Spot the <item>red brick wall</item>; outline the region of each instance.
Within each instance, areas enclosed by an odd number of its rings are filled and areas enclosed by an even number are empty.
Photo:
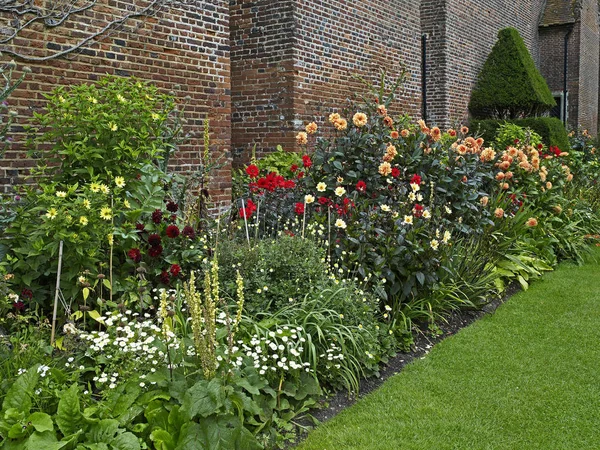
[[[354,73],[360,75],[372,82],[378,82],[380,70],[385,69],[392,79],[398,77],[403,66],[407,71],[406,81],[399,92],[397,111],[420,116],[421,86],[421,55],[419,2],[392,2],[385,0],[373,0],[362,2],[339,0],[296,0],[295,14],[296,41],[294,51],[296,76],[294,84],[296,125],[299,130],[304,122],[315,119],[322,125],[331,110],[339,111],[345,104],[345,99],[352,97],[353,93],[365,93],[365,86],[351,77]]]
[[[19,116],[13,131],[17,141],[23,140],[18,132],[33,112],[44,107],[43,94],[57,86],[92,82],[104,74],[131,75],[153,82],[166,92],[173,90],[182,98],[188,95],[192,98],[187,107],[188,124],[186,130],[196,132],[197,136],[182,146],[173,159],[174,169],[181,171],[193,169],[198,161],[198,155],[202,148],[202,120],[207,117],[211,120],[212,153],[216,156],[224,154],[230,147],[231,128],[230,75],[228,2],[224,0],[204,0],[163,10],[155,17],[129,20],[122,29],[84,47],[79,52],[45,62],[24,62],[17,60],[19,65],[26,64],[32,68],[32,72],[20,87],[9,99],[10,104],[18,110]],[[100,6],[77,16],[60,27],[49,29],[38,27],[14,42],[19,50],[35,56],[49,55],[91,30],[96,30],[137,2],[100,0]],[[9,191],[9,185],[21,183],[32,161],[25,160],[23,146],[19,141],[8,150],[5,160],[0,160],[0,191]],[[230,196],[230,155],[226,155],[225,164],[215,175],[212,190],[214,201],[227,202]],[[3,27],[12,17],[0,16]]]
[[[430,122],[446,127],[468,119],[467,105],[478,73],[497,39],[497,34],[500,29],[511,26],[519,30],[535,60],[539,60],[537,51],[538,45],[537,32],[539,21],[544,5],[544,0],[525,0],[517,2],[510,0],[474,0],[467,2],[463,0],[423,0],[421,8],[423,12],[422,25],[425,32],[430,33],[431,56],[439,58],[441,64],[432,65],[428,78],[428,87],[439,94],[431,97],[428,108],[432,113]],[[435,84],[441,82],[445,86],[439,89]]]
[[[566,34],[572,24],[545,27],[541,27],[539,31],[540,51],[540,71],[546,80],[551,91],[556,92],[562,92],[564,88],[564,40]],[[580,28],[576,24],[573,30],[569,37],[568,46],[568,71],[567,78],[568,100],[568,125],[571,127],[577,127],[577,113],[579,102],[579,82],[580,64],[579,60],[580,38]]]
[[[583,1],[580,13],[579,36],[580,43],[579,62],[579,96],[580,100],[577,113],[578,125],[588,130],[591,134],[596,135],[598,130],[598,96],[599,74],[599,56],[600,46],[598,18],[598,2],[594,0]]]
[[[256,145],[256,154],[260,156],[274,149],[278,144],[293,145],[293,83],[294,74],[293,59],[293,0],[270,1],[232,0],[230,4],[231,24],[232,109],[232,145],[235,166],[249,162],[252,148]]]

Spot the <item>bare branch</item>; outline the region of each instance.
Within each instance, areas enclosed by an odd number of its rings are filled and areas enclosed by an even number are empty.
[[[97,5],[98,0],[56,0],[48,2],[51,6],[47,9],[36,5],[34,0],[0,0],[0,13],[11,14],[16,17],[12,22],[13,29],[7,36],[0,39],[0,44],[9,44],[23,31],[29,28],[36,23],[41,23],[48,28],[53,28],[63,25],[67,20],[72,19],[77,15],[93,8]],[[146,7],[127,13],[116,19],[108,22],[106,25],[65,49],[47,56],[33,56],[8,48],[0,48],[0,52],[27,61],[41,62],[65,56],[76,51],[110,31],[118,29],[128,21],[136,18],[154,16],[165,6],[181,2],[177,0],[152,0]]]

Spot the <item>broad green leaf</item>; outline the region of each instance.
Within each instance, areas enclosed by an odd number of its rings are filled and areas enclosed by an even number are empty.
[[[25,450],[58,450],[66,446],[69,442],[58,442],[54,432],[50,431],[40,432],[36,431],[26,440]]]
[[[201,424],[190,422],[182,427],[177,445],[176,450],[232,450],[240,448],[238,444],[241,425],[237,417],[231,416],[221,416],[219,417],[211,416],[201,420]],[[253,447],[249,447],[243,450],[248,450]]]
[[[74,434],[82,428],[82,417],[79,400],[79,390],[77,384],[73,384],[69,389],[63,392],[58,405],[57,413],[55,419],[57,425],[62,433],[66,436]]]
[[[83,297],[84,301],[86,301],[89,296],[90,290],[90,289],[86,287],[82,289]]]
[[[14,383],[9,389],[3,402],[2,410],[14,409],[26,415],[29,414],[32,405],[31,396],[32,396],[36,385],[39,379],[38,365],[35,365],[18,377]]]
[[[223,406],[224,394],[219,380],[215,378],[209,382],[205,380],[199,381],[187,391],[184,397],[181,410],[190,420],[198,416],[206,417],[217,412],[220,407]]]
[[[100,314],[96,310],[92,310],[88,312],[88,313],[91,318],[102,324],[105,324],[104,320],[102,319]]]
[[[105,443],[110,444],[116,435],[119,431],[119,425],[117,420],[113,419],[103,419],[97,423],[92,425],[86,436],[89,441],[95,443]]]
[[[53,431],[53,424],[51,416],[45,413],[41,412],[35,412],[29,416],[27,421],[31,423],[37,432],[42,433],[46,431]]]
[[[156,449],[159,450],[173,450],[175,447],[175,442],[172,435],[164,429],[156,429],[150,434],[150,438],[153,442]]]
[[[129,432],[125,432],[116,436],[109,444],[116,450],[140,450],[140,446],[139,442],[137,438],[133,433]]]

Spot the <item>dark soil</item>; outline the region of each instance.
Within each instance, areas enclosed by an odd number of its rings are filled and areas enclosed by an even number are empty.
[[[319,422],[323,422],[332,418],[344,409],[354,404],[357,400],[378,388],[390,377],[400,372],[408,364],[414,360],[425,356],[435,344],[456,333],[485,315],[493,313],[496,309],[515,293],[520,290],[520,285],[512,284],[507,289],[503,297],[492,300],[480,310],[468,310],[455,312],[448,317],[444,323],[438,324],[440,333],[433,335],[418,333],[415,337],[411,351],[398,353],[382,366],[379,377],[373,377],[361,380],[359,396],[349,396],[346,391],[341,391],[322,401],[321,407],[310,411],[311,416]],[[311,424],[306,420],[302,420],[300,425],[309,427]],[[301,434],[297,443],[305,438],[307,434]]]

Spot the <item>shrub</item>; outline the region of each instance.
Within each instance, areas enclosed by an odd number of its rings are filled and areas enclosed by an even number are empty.
[[[527,116],[542,114],[555,106],[555,102],[549,89],[544,79],[535,66],[534,62],[517,30],[513,28],[507,28],[499,31],[497,42],[494,46],[479,75],[469,103],[469,110],[474,117],[479,119],[488,118],[495,118],[512,119]]]
[[[471,121],[471,128],[487,142],[492,142],[497,141],[500,149],[504,149],[509,143],[502,141],[498,142],[497,135],[503,124],[513,124],[517,126],[530,129],[540,136],[543,143],[548,147],[555,146],[559,148],[563,151],[567,151],[570,147],[567,132],[562,122],[558,118],[542,117],[532,118],[509,120],[498,120],[494,119],[474,120]]]

